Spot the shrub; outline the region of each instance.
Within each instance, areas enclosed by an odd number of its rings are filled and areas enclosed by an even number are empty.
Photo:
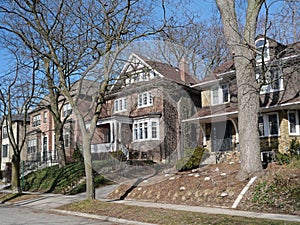
[[[191,170],[199,167],[200,164],[203,156],[203,153],[207,150],[204,148],[199,146],[193,149],[187,149],[186,151],[186,155],[176,163],[176,166],[175,166],[178,171],[182,171]]]
[[[290,147],[287,153],[277,153],[276,156],[276,161],[279,165],[288,164],[292,161],[296,161],[300,160],[300,142],[295,139],[293,139],[290,144]]]
[[[83,162],[84,160],[83,156],[80,150],[80,148],[78,144],[77,143],[73,153],[73,158],[75,162]]]
[[[111,152],[112,157],[113,157],[119,161],[126,161],[127,159],[123,152],[121,151],[123,150],[119,150],[115,152]]]

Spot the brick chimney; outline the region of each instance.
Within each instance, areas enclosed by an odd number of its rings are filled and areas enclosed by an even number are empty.
[[[189,74],[189,67],[188,63],[185,59],[184,57],[183,57],[180,62],[179,64],[180,76],[181,80],[185,83],[187,82],[187,77]]]

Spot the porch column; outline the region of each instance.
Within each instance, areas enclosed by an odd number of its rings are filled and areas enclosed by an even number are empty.
[[[205,129],[205,124],[202,125],[200,122],[200,128],[203,135],[203,145],[204,147],[207,146],[206,138]]]
[[[236,142],[238,145],[239,141],[239,136],[237,123],[234,119],[230,118],[229,118],[232,123],[234,126],[235,131],[236,135]]]

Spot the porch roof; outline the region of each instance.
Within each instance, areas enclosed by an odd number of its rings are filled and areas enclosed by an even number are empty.
[[[219,105],[221,106],[209,107],[205,107],[201,109],[192,117],[182,120],[182,122],[210,122],[215,121],[227,120],[227,118],[236,118],[238,115],[238,106],[236,105],[237,106],[226,107],[226,105]],[[292,99],[283,103],[274,105],[266,106],[261,106],[260,108],[260,112],[274,112],[276,111],[285,109],[286,110],[299,110],[300,108],[300,99],[296,98]]]
[[[104,124],[108,124],[112,122],[119,122],[124,123],[131,124],[133,123],[133,119],[127,116],[119,115],[115,115],[111,116],[99,119],[97,122],[97,126],[103,125]]]
[[[225,107],[225,105],[219,105],[221,106],[210,107],[206,107],[199,110],[193,117],[186,119],[182,120],[182,122],[194,122],[198,121],[205,122],[211,122],[212,120],[216,121],[221,120],[226,120],[227,117],[237,117],[238,113],[238,107],[236,106],[229,107]]]

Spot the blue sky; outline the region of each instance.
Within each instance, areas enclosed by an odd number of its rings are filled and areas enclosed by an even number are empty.
[[[190,4],[189,8],[191,12],[191,13],[195,13],[201,16],[201,19],[207,20],[212,18],[211,17],[213,11],[217,11],[215,0],[188,0],[186,1],[191,3]],[[13,61],[11,57],[4,48],[0,47],[0,78],[3,74],[10,66]],[[273,0],[271,1],[267,1],[268,6],[271,2],[277,2],[271,5],[271,12],[275,12],[279,10],[281,7],[283,3],[283,1],[277,1]],[[181,9],[175,9],[179,12],[179,14]],[[244,1],[236,1],[239,2],[246,2]],[[265,10],[262,10],[262,14],[263,12]],[[242,5],[237,5],[240,6]]]

